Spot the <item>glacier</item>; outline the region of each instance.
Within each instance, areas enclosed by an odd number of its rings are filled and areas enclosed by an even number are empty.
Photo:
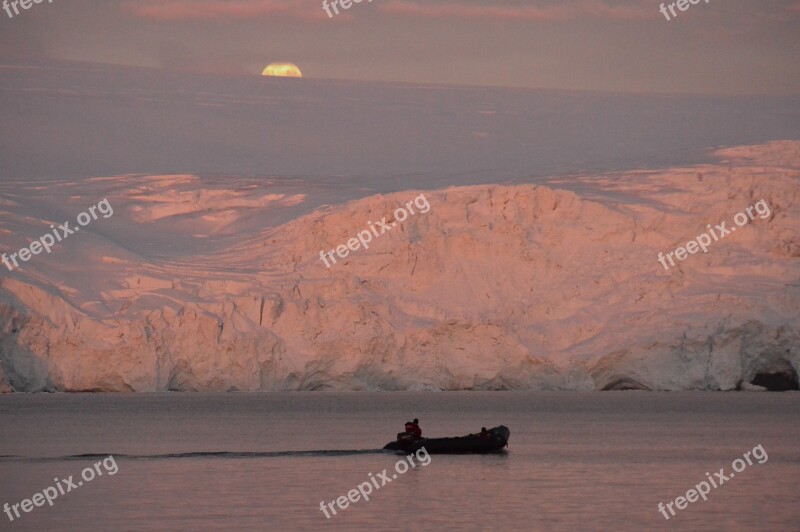
[[[444,390],[606,390],[611,389],[700,390],[761,389],[753,382],[760,375],[795,375],[800,371],[800,209],[800,141],[784,141],[716,150],[709,164],[556,178],[541,184],[490,184],[379,194],[322,207],[270,228],[258,214],[296,208],[303,195],[277,192],[268,179],[232,182],[189,175],[120,176],[62,183],[57,197],[73,198],[57,206],[65,219],[95,198],[108,197],[116,214],[107,220],[98,220],[49,255],[38,255],[18,270],[5,272],[0,283],[0,385],[5,392],[65,391]],[[755,220],[668,271],[657,261],[657,253],[671,250],[762,198],[770,205],[770,217]],[[319,260],[319,251],[331,249],[385,215],[423,191],[432,209],[415,215],[329,269]],[[38,233],[29,204],[41,205],[54,189],[17,182],[12,193],[4,184],[4,231]],[[164,241],[148,256],[141,251],[160,238]],[[203,252],[181,240],[207,241]]]
[[[796,388],[800,359],[799,213],[800,139],[797,97],[670,96],[218,76],[63,61],[4,61],[0,71],[0,253],[11,254],[106,197],[115,211],[11,271],[0,263],[0,392],[102,392],[308,390],[752,390]],[[771,212],[666,271],[657,256],[673,250],[763,198]],[[432,210],[412,216],[329,269],[318,258],[423,192]]]

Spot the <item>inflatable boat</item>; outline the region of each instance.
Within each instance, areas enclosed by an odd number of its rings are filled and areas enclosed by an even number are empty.
[[[503,425],[487,430],[488,434],[484,436],[477,434],[471,434],[459,437],[431,438],[415,438],[412,434],[405,432],[398,434],[396,440],[385,445],[383,450],[400,451],[411,454],[424,447],[429,454],[479,454],[501,452],[508,444],[510,430]]]

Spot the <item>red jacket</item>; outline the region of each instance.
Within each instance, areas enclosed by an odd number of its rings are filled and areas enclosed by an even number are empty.
[[[405,431],[412,434],[417,438],[421,438],[422,431],[419,425],[410,422],[405,424]]]

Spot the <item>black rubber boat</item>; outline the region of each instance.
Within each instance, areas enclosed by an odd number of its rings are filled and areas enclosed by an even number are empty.
[[[396,440],[387,444],[383,449],[387,450],[400,451],[410,454],[424,447],[429,454],[479,454],[500,452],[507,446],[510,435],[510,430],[502,425],[488,430],[489,435],[485,438],[479,434],[471,434],[460,437],[432,438],[423,438],[417,439],[407,432],[399,433]]]

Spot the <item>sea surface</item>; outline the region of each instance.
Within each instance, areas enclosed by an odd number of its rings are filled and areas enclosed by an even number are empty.
[[[475,392],[421,393],[318,393],[140,394],[52,394],[0,396],[0,504],[16,504],[71,476],[77,485],[85,466],[105,473],[38,507],[12,521],[0,513],[0,530],[116,531],[291,530],[800,530],[800,393],[687,393],[612,392],[604,393]],[[496,455],[432,455],[424,466],[424,456],[403,474],[396,473],[395,464],[401,457],[379,451],[412,417],[418,417],[425,436],[461,435],[504,423],[512,431],[508,452]],[[658,502],[668,503],[722,468],[729,480],[667,520],[658,512]],[[391,481],[327,519],[320,509],[320,501],[332,502],[386,469]],[[766,457],[732,476],[732,462],[760,444]]]

